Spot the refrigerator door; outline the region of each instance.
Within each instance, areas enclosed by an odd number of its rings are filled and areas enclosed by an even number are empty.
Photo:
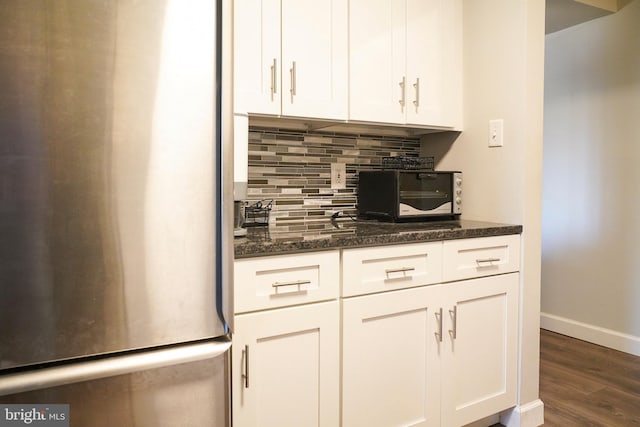
[[[157,427],[193,426],[229,427],[230,423],[229,398],[228,389],[229,385],[230,342],[221,340],[103,359],[95,361],[70,364],[19,375],[0,377],[0,425],[3,425],[4,408],[23,408],[26,412],[36,403],[68,405],[68,418],[72,427],[152,426]],[[21,405],[13,407],[7,405]]]
[[[226,326],[217,313],[225,291],[221,289],[220,256],[234,256],[221,246],[221,151],[220,96],[221,89],[217,2],[210,0],[55,0],[0,2],[0,233],[0,331],[0,370],[42,362],[182,342],[224,335]]]

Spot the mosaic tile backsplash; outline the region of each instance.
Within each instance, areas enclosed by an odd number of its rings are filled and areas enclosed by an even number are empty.
[[[277,225],[279,230],[288,231],[323,230],[330,226],[330,216],[336,210],[355,216],[357,212],[357,171],[380,168],[384,156],[420,156],[420,139],[400,139],[396,137],[379,137],[284,131],[249,127],[248,180],[248,205],[261,201],[263,205],[272,200],[272,208],[269,218],[269,225]],[[346,189],[338,190],[331,189],[330,171],[332,163],[346,163]]]

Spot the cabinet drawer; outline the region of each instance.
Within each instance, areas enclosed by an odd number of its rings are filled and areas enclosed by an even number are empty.
[[[234,261],[234,311],[238,313],[293,305],[337,298],[339,294],[339,251],[328,251],[302,254],[242,259]]]
[[[445,241],[443,245],[443,281],[451,281],[518,271],[520,263],[520,235],[509,235]]]
[[[400,245],[344,250],[343,255],[343,279],[342,296],[350,296],[406,288],[441,282],[442,242],[427,243]]]

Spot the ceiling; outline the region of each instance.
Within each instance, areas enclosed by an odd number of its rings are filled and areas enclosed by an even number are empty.
[[[594,19],[614,13],[619,10],[632,0],[546,0],[546,14],[545,33],[548,34]]]

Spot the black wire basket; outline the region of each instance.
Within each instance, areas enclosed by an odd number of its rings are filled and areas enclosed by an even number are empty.
[[[254,203],[245,207],[244,212],[244,219],[245,217],[244,225],[245,227],[262,226],[268,226],[270,213],[272,209],[273,201],[272,199],[267,200],[261,200]]]
[[[382,169],[407,170],[423,170],[434,171],[434,157],[419,157],[397,156],[390,157],[382,157]]]

